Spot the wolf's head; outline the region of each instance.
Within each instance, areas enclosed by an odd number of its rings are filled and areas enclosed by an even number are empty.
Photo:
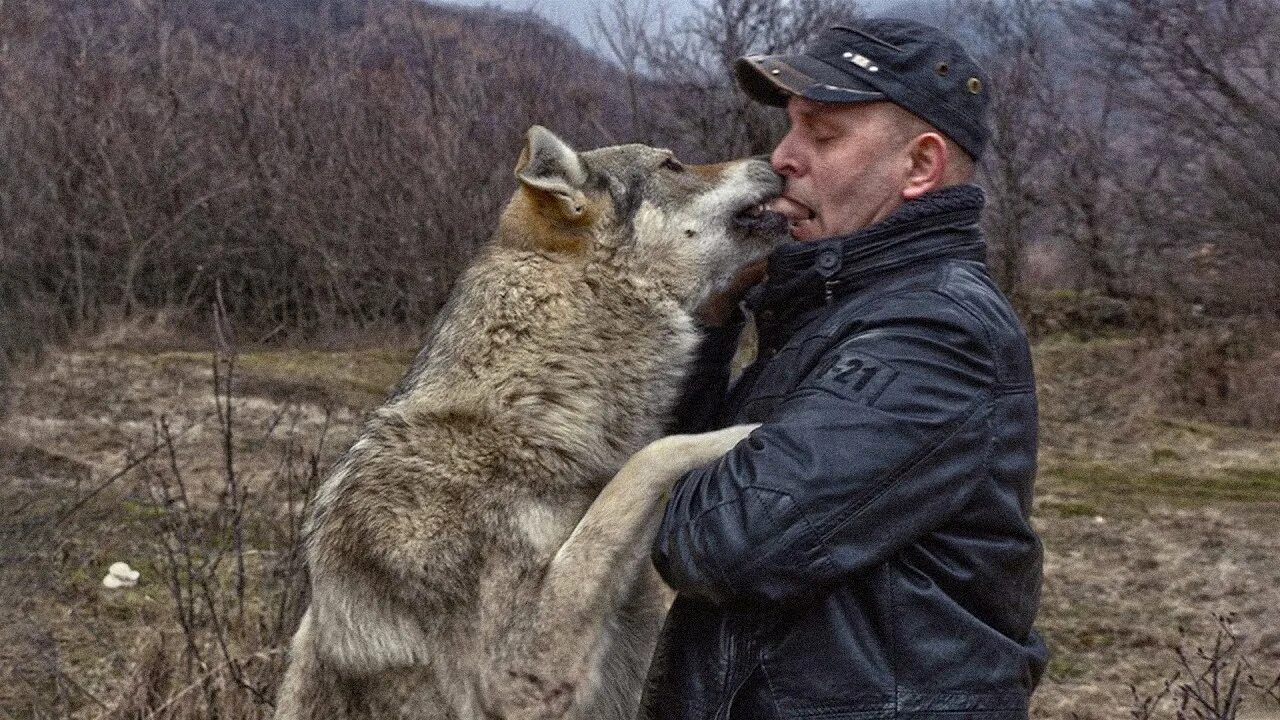
[[[574,257],[606,257],[671,289],[685,307],[692,309],[711,292],[725,286],[741,268],[764,257],[777,241],[786,238],[786,218],[762,206],[782,191],[782,180],[765,161],[743,160],[713,165],[683,165],[667,150],[634,144],[578,152],[545,128],[536,125],[528,131],[527,142],[514,171],[521,185],[499,223],[498,242],[525,249]]]

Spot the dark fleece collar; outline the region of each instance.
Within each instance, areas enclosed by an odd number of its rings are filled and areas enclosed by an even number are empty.
[[[809,242],[786,242],[775,250],[768,260],[768,279],[749,301],[755,310],[770,309],[779,317],[798,313],[846,294],[882,276],[950,258],[986,260],[986,246],[977,224],[985,201],[983,190],[973,185],[960,185],[937,190],[904,204],[883,221],[849,235]]]

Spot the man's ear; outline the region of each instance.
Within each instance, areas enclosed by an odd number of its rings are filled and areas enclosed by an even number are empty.
[[[902,192],[903,200],[913,200],[943,185],[946,178],[949,158],[949,148],[945,139],[938,132],[926,132],[913,139],[909,148],[911,165],[905,186]]]
[[[579,156],[570,146],[544,127],[535,125],[527,131],[526,143],[515,168],[515,175],[525,189],[531,193],[541,206],[548,208],[564,219],[572,222],[581,220],[587,209],[587,201],[582,189],[587,179],[587,172]]]

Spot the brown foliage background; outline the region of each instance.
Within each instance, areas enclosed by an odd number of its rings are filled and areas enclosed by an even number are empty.
[[[599,79],[579,72],[589,58],[558,31],[527,19],[459,12],[412,3],[154,2],[7,0],[0,17],[0,279],[7,352],[20,351],[29,336],[97,328],[108,320],[164,309],[202,318],[219,285],[235,324],[259,334],[313,334],[346,326],[423,325],[444,300],[453,278],[489,228],[510,190],[510,168],[529,123],[541,122],[587,144],[598,144],[607,96]]]
[[[767,152],[786,127],[780,113],[751,105],[734,89],[728,67],[740,53],[794,51],[819,27],[860,14],[857,5],[826,0],[707,0],[677,21],[650,0],[611,0],[593,19],[605,59],[535,16],[446,8],[405,0],[91,0],[4,0],[0,13],[0,340],[7,361],[37,350],[44,341],[159,310],[180,321],[206,317],[220,289],[234,324],[254,339],[316,338],[351,329],[418,329],[428,323],[513,187],[509,171],[528,125],[541,122],[583,147],[635,140],[671,146],[694,161]],[[923,14],[969,39],[993,75],[995,141],[983,164],[993,271],[1026,312],[1045,311],[1042,290],[1093,292],[1126,303],[1125,322],[1166,328],[1195,325],[1199,316],[1274,315],[1280,214],[1280,83],[1274,63],[1280,15],[1266,0],[1201,0],[1062,3],[1056,0],[950,0]]]

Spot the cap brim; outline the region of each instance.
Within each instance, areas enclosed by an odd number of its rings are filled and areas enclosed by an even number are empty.
[[[822,61],[806,55],[774,55],[770,56],[750,56],[739,58],[735,63],[734,69],[740,86],[749,97],[763,104],[781,107],[785,106],[789,97],[795,95],[819,102],[843,103],[862,102],[886,99],[885,95],[871,85],[842,72]]]

